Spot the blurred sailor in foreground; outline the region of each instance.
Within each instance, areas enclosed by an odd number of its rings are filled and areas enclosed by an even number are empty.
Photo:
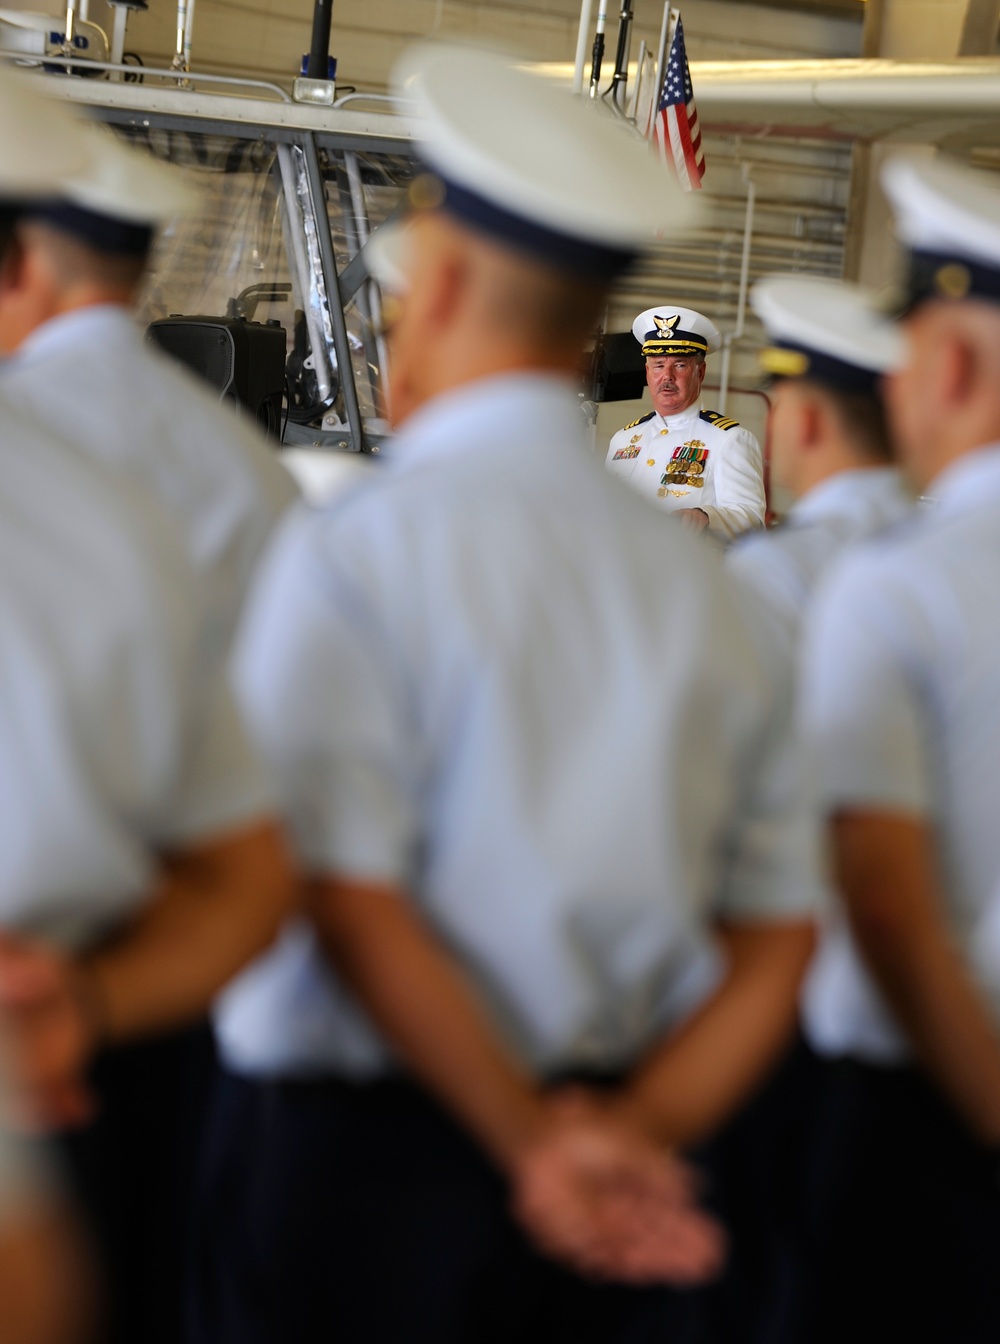
[[[110,129],[86,126],[87,154],[45,199],[0,201],[0,216],[7,241],[0,264],[0,352],[10,356],[0,367],[0,390],[39,426],[71,440],[77,452],[113,472],[163,513],[194,572],[206,687],[226,678],[230,646],[250,577],[280,515],[296,495],[292,479],[258,433],[193,376],[145,342],[132,313],[158,226],[198,208],[198,194],[181,172],[126,144]],[[199,1100],[211,1075],[211,1034],[204,1021],[162,1046],[156,1059],[145,1050],[147,1075],[140,1089],[134,1077],[125,1087],[145,1096],[146,1114],[130,1108],[127,1123],[132,1134],[145,1133],[148,1147],[161,1119],[176,1128],[178,1093],[183,1090],[192,1155],[198,1138]],[[136,1301],[146,1299],[149,1316],[163,1323],[167,1312],[157,1309],[150,1275],[160,1276],[169,1259],[166,1241],[178,1244],[165,1200],[188,1194],[191,1164],[162,1152],[160,1162],[159,1217],[145,1224],[163,1229],[164,1245],[144,1245],[135,1233],[140,1207],[150,1207],[153,1165],[142,1163],[147,1176],[126,1182],[136,1206],[120,1193],[121,1250],[134,1255],[133,1267],[124,1277]],[[73,1145],[95,1188],[104,1182],[95,1136],[89,1134]],[[112,1106],[101,1123],[107,1146],[125,1153],[128,1137],[115,1131]],[[111,1067],[104,1068],[106,1086],[112,1086]]]
[[[907,363],[887,383],[887,404],[899,458],[916,488],[936,499],[936,507],[849,558],[821,594],[807,633],[802,691],[804,720],[814,745],[849,930],[828,941],[807,1002],[807,1023],[813,1046],[831,1061],[828,1106],[839,1122],[815,1160],[815,1204],[827,1214],[816,1253],[822,1276],[803,1335],[811,1341],[929,1338],[982,1341],[1000,1338],[1000,971],[1000,700],[1000,196],[994,181],[944,162],[892,160],[883,179],[910,257]]]
[[[893,464],[881,389],[884,377],[901,364],[903,337],[863,290],[837,282],[801,276],[772,276],[757,283],[750,299],[773,344],[761,352],[760,364],[773,378],[769,429],[773,480],[795,498],[784,524],[770,531],[745,535],[727,552],[727,565],[760,599],[761,632],[776,661],[781,694],[791,703],[796,695],[802,629],[818,587],[852,547],[909,517],[914,505]],[[815,1191],[801,1178],[823,1126],[837,1121],[824,1102],[821,1065],[801,1042],[726,1140],[723,1165],[745,1202],[734,1230],[735,1284],[752,1290],[739,1311],[746,1339],[804,1342],[797,1310],[808,1284],[806,1230],[814,1220]]]
[[[288,526],[257,589],[239,659],[246,704],[281,784],[309,880],[310,915],[225,995],[219,1027],[228,1076],[220,1094],[202,1233],[199,1339],[217,1344],[335,1336],[347,1342],[682,1338],[701,1302],[662,1283],[697,1284],[719,1268],[721,1238],[663,1145],[691,1144],[719,1124],[758,1080],[785,1043],[812,934],[808,836],[787,765],[783,715],[712,548],[663,520],[589,457],[578,413],[575,372],[612,280],[661,226],[685,215],[682,195],[638,139],[594,107],[494,56],[431,46],[408,58],[401,91],[414,102],[432,171],[414,181],[406,291],[391,334],[390,413],[400,432],[388,470],[323,513]]]
[[[774,379],[770,423],[773,480],[792,495],[795,501],[782,527],[743,538],[727,555],[731,569],[756,588],[773,623],[768,634],[779,639],[790,685],[795,672],[801,623],[819,581],[844,550],[908,515],[912,503],[894,466],[880,387],[883,377],[901,363],[904,341],[895,326],[875,310],[872,300],[860,290],[839,282],[792,276],[774,276],[756,284],[750,302],[774,343],[760,354],[761,368]]]
[[[763,527],[766,509],[761,448],[755,436],[732,419],[702,406],[701,390],[706,370],[706,356],[720,347],[721,335],[713,322],[693,310],[669,304],[640,313],[633,324],[633,334],[641,346],[654,409],[617,433],[612,439],[606,461],[608,469],[696,531],[705,530],[723,543],[745,530]]]
[[[0,731],[0,1002],[9,1017],[12,1050],[39,1124],[52,1129],[82,1126],[63,1146],[111,1274],[112,1339],[176,1340],[180,1229],[173,1220],[184,1175],[173,1164],[189,1101],[163,1083],[172,1071],[177,1031],[198,1019],[222,983],[268,943],[288,905],[287,863],[266,784],[237,715],[218,637],[206,617],[201,587],[174,521],[130,474],[111,471],[23,413],[0,385],[0,610],[4,651]],[[21,202],[56,196],[69,174],[90,168],[92,135],[22,80],[0,71],[0,195]],[[0,273],[17,224],[8,212],[0,232]],[[25,160],[45,170],[47,181],[25,182]]]

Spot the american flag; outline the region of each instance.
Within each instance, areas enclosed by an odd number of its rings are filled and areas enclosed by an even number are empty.
[[[665,161],[672,164],[683,187],[687,190],[700,189],[705,167],[701,136],[684,42],[682,23],[678,14],[666,64],[665,75],[653,128],[653,136]]]

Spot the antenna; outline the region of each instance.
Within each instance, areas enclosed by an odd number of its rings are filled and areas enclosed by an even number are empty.
[[[593,49],[590,88],[590,98],[597,97],[605,46],[605,36],[608,0],[599,0],[596,32]]]
[[[621,0],[615,70],[612,83],[611,100],[617,107],[622,105],[628,74],[628,63],[631,39],[631,31],[633,19],[632,0]]]

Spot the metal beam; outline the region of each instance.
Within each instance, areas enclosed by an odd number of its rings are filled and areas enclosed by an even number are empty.
[[[900,60],[931,59],[941,61],[958,57],[989,56],[995,54],[1000,15],[1000,0],[867,0],[862,54],[867,57],[879,57]]]
[[[377,229],[372,231],[368,240],[345,267],[339,276],[339,283],[343,303],[349,303],[363,283],[369,278],[370,274],[367,263],[367,249],[372,237],[377,233]],[[404,215],[408,206],[404,196],[397,204],[379,227]]]
[[[993,54],[996,48],[998,32],[1000,25],[1000,0],[969,0],[962,31],[958,55],[967,56]]]
[[[354,451],[364,452],[368,450],[364,435],[363,425],[354,377],[353,365],[326,202],[325,186],[315,137],[307,133],[302,140],[313,206],[326,289],[338,360],[338,369]]]

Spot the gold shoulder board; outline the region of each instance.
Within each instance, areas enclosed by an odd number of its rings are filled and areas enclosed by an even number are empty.
[[[739,422],[734,419],[726,417],[716,411],[703,410],[700,414],[700,418],[713,425],[721,430],[727,430],[739,426]]]
[[[635,421],[625,426],[624,429],[627,430],[637,427],[639,425],[644,423],[652,418],[656,411],[652,411],[642,416]]]

